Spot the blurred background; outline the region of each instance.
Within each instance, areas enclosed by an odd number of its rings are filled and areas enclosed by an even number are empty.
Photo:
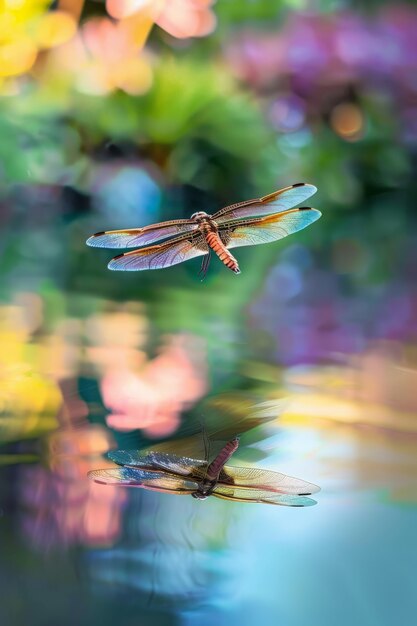
[[[0,7],[0,460],[1,624],[26,626],[107,624],[287,626],[411,624],[417,609],[415,589],[417,500],[417,240],[415,202],[417,190],[417,9],[414,2],[333,0],[1,0]],[[163,271],[115,274],[105,268],[113,252],[87,248],[84,240],[94,232],[187,217],[199,209],[211,213],[227,204],[263,195],[301,180],[319,187],[311,202],[324,213],[319,222],[281,242],[237,250],[242,275],[235,276],[214,259],[204,283],[198,278],[199,259]],[[85,479],[88,470],[111,465],[104,455],[109,449],[162,445],[176,452],[184,438],[198,440],[202,421],[213,434],[225,424],[231,433],[246,431],[235,462],[273,468],[321,485],[317,506],[305,509],[208,501],[96,485]]]

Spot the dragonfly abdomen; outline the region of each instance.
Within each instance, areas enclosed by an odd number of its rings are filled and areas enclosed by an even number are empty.
[[[239,445],[239,439],[236,437],[225,445],[224,447],[218,455],[207,468],[207,479],[212,480],[217,479],[220,472],[225,464],[237,449]]]
[[[211,231],[205,234],[207,243],[210,247],[217,255],[224,264],[236,274],[240,273],[239,265],[235,258],[225,246],[219,236],[217,231]]]

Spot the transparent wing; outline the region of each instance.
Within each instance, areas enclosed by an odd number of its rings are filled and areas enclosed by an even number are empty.
[[[246,393],[239,391],[234,392],[223,393],[206,400],[204,407],[205,412],[207,416],[207,431],[211,437],[218,439],[230,439],[238,433],[242,434],[255,428],[278,418],[280,414],[284,411],[288,403],[288,399],[284,398],[263,402],[258,402],[256,398]]]
[[[219,478],[219,482],[223,485],[232,485],[236,488],[240,489],[254,488],[283,494],[302,495],[308,495],[319,492],[321,487],[297,478],[291,477],[281,473],[258,468],[230,466],[226,465],[220,473]]]
[[[194,230],[198,227],[195,221],[189,220],[175,220],[163,222],[147,226],[141,228],[106,231],[100,232],[93,235],[86,241],[87,245],[94,247],[107,248],[122,248],[137,247],[149,244],[165,238]]]
[[[297,209],[292,209],[286,212],[249,220],[238,220],[229,222],[220,228],[220,236],[225,245],[230,248],[267,243],[275,241],[283,238],[308,226],[320,218],[321,214],[318,210],[310,208],[301,208]]]
[[[202,236],[199,234],[195,236],[189,235],[184,235],[168,242],[135,250],[118,256],[111,260],[107,267],[112,270],[133,271],[152,269],[159,269],[175,265],[201,255],[207,254],[209,249]]]
[[[88,477],[97,483],[144,488],[150,490],[183,494],[190,494],[197,490],[198,486],[195,482],[167,474],[163,472],[149,472],[127,467],[121,467],[112,469],[101,469],[88,472]]]
[[[238,434],[244,437],[245,443],[253,443],[262,438],[261,430],[263,426],[276,419],[284,411],[288,404],[288,399],[284,398],[260,402],[257,395],[239,390],[234,392],[225,393],[207,398],[199,406],[199,412],[204,418],[204,428],[209,438],[211,459],[215,458],[224,446],[226,442]],[[207,459],[207,454],[201,429],[201,423],[195,420],[190,420],[183,423],[176,433],[175,437],[142,449],[139,453],[144,455],[149,452],[173,454],[191,459]],[[241,452],[245,455],[246,448]]]
[[[287,210],[303,202],[317,191],[317,188],[313,185],[305,183],[298,183],[288,187],[284,188],[261,198],[242,202],[226,207],[215,213],[212,217],[219,225],[227,220],[246,217],[267,215]]]
[[[195,426],[191,425],[183,429],[183,435],[176,439],[171,439],[149,446],[149,449],[143,451],[144,455],[148,452],[158,453],[166,453],[170,455],[175,451],[176,455],[191,460],[191,463],[194,464],[193,469],[199,477],[202,471],[205,476],[206,462],[198,459],[202,459],[206,457],[206,451],[203,438],[201,431],[191,436],[184,436],[188,429],[195,429]],[[211,461],[221,451],[228,439],[213,440],[210,433],[209,443]],[[199,465],[201,462],[203,465]]]
[[[134,467],[153,472],[163,470],[172,474],[183,476],[194,476],[199,477],[203,476],[207,465],[206,461],[193,459],[178,455],[152,451],[145,453],[138,450],[117,450],[111,451],[106,456],[119,465]]]
[[[243,502],[264,503],[283,506],[304,507],[316,504],[315,500],[305,497],[296,496],[292,495],[276,494],[266,490],[256,489],[248,489],[243,490],[217,485],[214,490],[212,495],[224,499]]]

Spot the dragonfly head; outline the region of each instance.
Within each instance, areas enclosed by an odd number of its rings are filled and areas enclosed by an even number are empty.
[[[194,213],[191,217],[191,219],[196,221],[198,223],[207,218],[209,218],[209,216],[206,212],[202,211],[201,211]]]
[[[191,494],[193,498],[200,499],[198,500],[203,500],[207,498],[209,494],[205,494],[200,492],[195,492]]]
[[[212,494],[213,490],[216,486],[217,480],[204,480],[199,483],[198,490],[191,495],[195,498],[201,500],[205,499]]]

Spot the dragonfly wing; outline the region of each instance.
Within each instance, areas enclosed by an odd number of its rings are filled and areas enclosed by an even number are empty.
[[[233,248],[237,247],[267,243],[281,239],[308,226],[320,218],[321,214],[317,209],[307,208],[292,209],[285,212],[259,218],[255,218],[248,220],[238,220],[229,222],[220,228],[220,237],[227,248]]]
[[[95,470],[88,472],[88,476],[96,483],[144,488],[150,490],[183,494],[189,494],[195,492],[199,486],[196,482],[167,474],[163,472],[150,472],[128,467],[119,467],[119,468]]]
[[[163,471],[182,476],[194,476],[199,477],[203,476],[207,465],[206,461],[193,459],[186,457],[168,453],[149,451],[148,453],[144,453],[139,450],[117,450],[111,451],[106,456],[119,465],[127,466],[154,472]]]
[[[247,489],[243,490],[230,487],[221,486],[217,485],[214,490],[212,495],[224,499],[243,502],[262,503],[284,506],[302,507],[316,505],[316,501],[310,498],[283,494],[277,494],[266,490],[258,489]]]
[[[197,225],[194,220],[175,220],[163,222],[147,226],[141,228],[106,231],[100,232],[93,235],[87,240],[86,244],[93,247],[108,248],[124,248],[137,247],[149,244],[168,237],[191,231],[196,229]]]
[[[317,188],[313,185],[305,183],[299,183],[279,190],[261,198],[242,202],[226,207],[215,213],[212,217],[219,225],[227,220],[246,217],[267,215],[287,210],[303,202],[317,191]]]
[[[176,455],[190,459],[193,467],[193,472],[197,472],[198,475],[206,470],[207,465],[206,461],[199,460],[207,457],[207,449],[201,431],[201,424],[196,425],[188,424],[179,430],[179,436],[175,439],[169,439],[157,444],[153,444],[146,452],[165,453],[172,455],[174,450]],[[214,441],[212,437],[212,432],[207,423],[207,427],[206,431],[209,437],[209,455],[211,459],[218,455],[229,439],[224,437],[219,441],[217,435]],[[187,436],[189,432],[194,432],[192,436]],[[232,436],[236,435],[236,430],[233,431]]]
[[[132,251],[118,256],[111,260],[107,267],[112,270],[133,271],[152,269],[159,269],[171,266],[201,255],[207,254],[209,249],[202,235],[199,233],[195,235],[183,235],[165,243],[147,247]]]
[[[314,484],[277,472],[258,468],[229,466],[224,467],[219,476],[219,482],[223,485],[231,485],[244,490],[254,488],[283,494],[300,495],[308,495],[319,492],[321,488]]]

